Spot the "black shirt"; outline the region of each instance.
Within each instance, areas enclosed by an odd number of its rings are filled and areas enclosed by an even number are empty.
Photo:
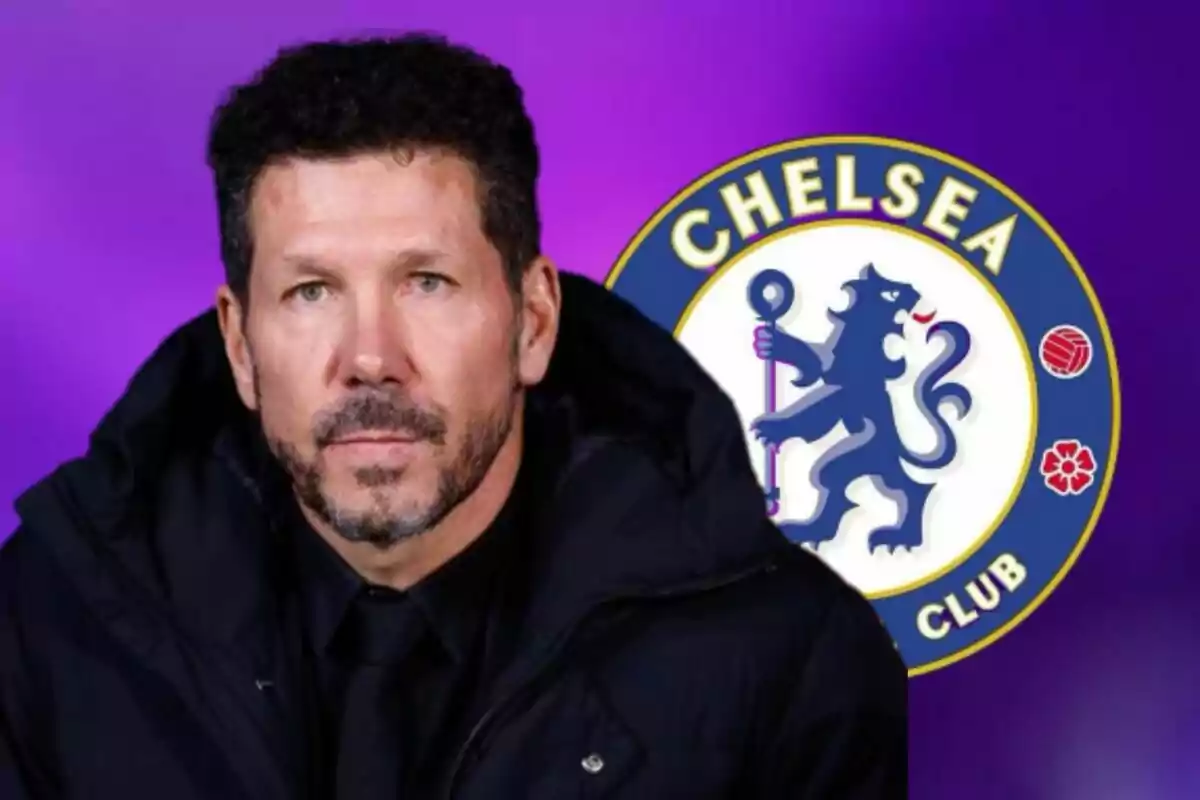
[[[486,689],[505,656],[506,611],[513,606],[504,581],[516,549],[516,511],[521,491],[519,485],[494,524],[460,554],[405,592],[367,585],[296,512],[292,529],[311,676],[317,696],[311,741],[321,790],[317,796],[349,800],[436,796],[468,732],[485,710]]]

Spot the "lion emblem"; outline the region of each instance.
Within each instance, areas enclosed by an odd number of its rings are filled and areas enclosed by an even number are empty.
[[[818,459],[809,476],[821,498],[809,519],[780,521],[779,526],[791,541],[816,545],[834,539],[843,516],[855,505],[845,494],[851,481],[868,475],[878,491],[899,504],[897,524],[869,531],[868,550],[914,549],[923,543],[923,511],[933,484],[917,482],[904,471],[902,463],[931,471],[949,466],[957,455],[957,443],[945,411],[950,408],[960,421],[971,411],[972,396],[961,384],[942,381],[966,357],[972,343],[967,329],[959,322],[941,321],[929,327],[925,340],[941,339],[944,347],[915,380],[914,397],[922,416],[936,430],[936,445],[927,453],[912,452],[900,437],[886,382],[902,377],[907,367],[905,358],[890,359],[884,349],[884,339],[891,334],[902,334],[904,317],[927,325],[935,315],[920,316],[913,313],[921,297],[911,285],[890,280],[869,263],[856,278],[841,286],[851,299],[844,311],[825,311],[835,327],[828,340],[814,344],[791,335],[775,324],[791,304],[794,290],[788,277],[773,269],[760,273],[750,285],[751,303],[764,323],[754,330],[755,355],[768,362],[768,410],[751,423],[751,433],[768,448],[767,502],[772,511],[778,508],[779,487],[775,483],[775,459],[781,448],[790,440],[818,441],[842,422],[848,435]],[[774,409],[774,363],[795,369],[794,386],[810,389],[800,400],[780,409]]]

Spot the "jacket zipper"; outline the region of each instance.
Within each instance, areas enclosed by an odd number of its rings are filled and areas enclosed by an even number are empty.
[[[773,571],[777,565],[776,556],[756,565],[722,577],[662,590],[636,592],[612,597],[597,603],[578,615],[568,626],[532,671],[500,700],[490,707],[471,730],[456,756],[446,785],[445,800],[453,800],[468,755],[482,736],[507,708],[519,698],[544,675],[589,618],[604,607],[627,602],[676,598],[681,596],[699,594],[724,588],[761,573]]]

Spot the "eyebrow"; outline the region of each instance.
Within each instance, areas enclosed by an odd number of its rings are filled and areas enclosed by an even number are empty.
[[[448,254],[441,250],[425,248],[415,248],[401,251],[393,255],[389,262],[389,268],[410,271],[422,268],[446,258]],[[303,254],[283,255],[282,262],[297,272],[307,273],[325,277],[334,277],[338,271],[337,267],[324,262],[321,258]]]

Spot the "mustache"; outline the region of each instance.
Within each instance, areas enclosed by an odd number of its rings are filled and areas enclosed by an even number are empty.
[[[436,412],[420,407],[409,398],[389,393],[371,392],[350,397],[336,408],[319,414],[314,427],[314,436],[317,446],[323,448],[339,438],[365,431],[390,432],[419,441],[428,441],[437,445],[444,444],[447,428],[444,419]]]

